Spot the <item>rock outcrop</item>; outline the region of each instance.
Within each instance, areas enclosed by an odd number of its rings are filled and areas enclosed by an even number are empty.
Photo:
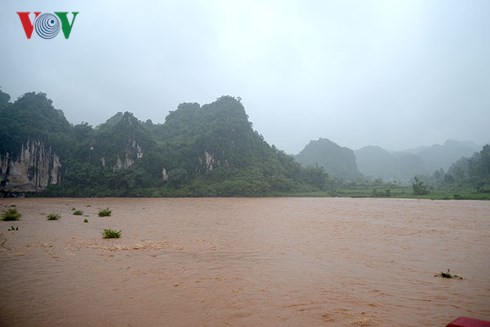
[[[59,156],[49,147],[39,140],[28,140],[22,147],[20,152],[16,157],[8,153],[0,156],[0,180],[2,193],[12,193],[35,192],[41,191],[51,184],[59,184],[61,177],[61,161]]]

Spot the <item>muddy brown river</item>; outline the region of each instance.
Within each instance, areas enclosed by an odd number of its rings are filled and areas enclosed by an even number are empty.
[[[490,201],[442,201],[395,199],[307,198],[208,198],[202,199],[0,199],[0,210],[15,204],[22,216],[19,222],[0,222],[0,326],[443,326],[461,315],[490,321]],[[122,230],[121,239],[102,239],[103,228]],[[446,279],[433,276],[448,268],[465,279]],[[112,210],[112,217],[97,217],[98,210],[108,207]],[[46,215],[53,212],[62,214],[60,221],[47,221]],[[84,216],[73,216],[72,208],[83,210]]]

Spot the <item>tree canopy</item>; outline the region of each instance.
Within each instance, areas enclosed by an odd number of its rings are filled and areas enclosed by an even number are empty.
[[[60,185],[49,186],[43,193],[47,195],[92,196],[244,196],[325,190],[327,176],[323,169],[315,167],[304,168],[290,156],[270,145],[253,129],[240,99],[229,96],[222,96],[212,103],[201,106],[196,103],[183,103],[174,111],[170,112],[163,124],[154,124],[150,121],[142,122],[128,112],[120,112],[95,128],[86,123],[72,125],[68,123],[61,110],[55,109],[45,93],[31,93],[23,95],[13,103],[6,102],[0,106],[0,137],[4,140],[0,147],[0,156],[7,154],[17,155],[27,140],[39,140],[56,152],[62,159],[62,176]]]

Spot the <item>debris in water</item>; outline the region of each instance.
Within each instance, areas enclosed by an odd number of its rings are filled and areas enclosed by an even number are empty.
[[[449,267],[447,270],[447,272],[442,272],[439,274],[434,275],[434,277],[439,277],[453,279],[458,279],[462,280],[464,278],[455,274],[451,274],[450,271]]]

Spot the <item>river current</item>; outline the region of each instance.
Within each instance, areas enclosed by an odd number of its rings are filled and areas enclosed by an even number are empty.
[[[189,199],[125,199],[0,199],[0,208],[5,209],[14,204],[22,216],[19,222],[0,222],[0,326],[444,326],[459,315],[490,320],[490,201],[440,201],[399,199],[305,198],[211,198]],[[122,231],[120,239],[102,239],[102,231],[106,228]],[[447,279],[433,276],[448,269],[464,279]],[[97,217],[97,211],[108,206],[112,211],[111,217]],[[62,214],[60,221],[47,221],[46,215],[53,212]],[[83,216],[73,215],[73,208],[83,210]]]

